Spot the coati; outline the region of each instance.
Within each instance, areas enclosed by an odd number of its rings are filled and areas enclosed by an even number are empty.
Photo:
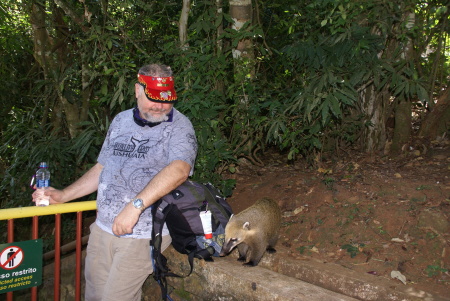
[[[230,252],[233,248],[237,246],[239,253],[238,261],[244,261],[244,266],[257,266],[266,250],[270,253],[276,252],[274,247],[278,239],[279,231],[281,224],[281,210],[276,202],[267,198],[265,198],[258,201],[253,205],[239,213],[235,215],[232,215],[225,228],[225,240],[219,256],[224,256]]]

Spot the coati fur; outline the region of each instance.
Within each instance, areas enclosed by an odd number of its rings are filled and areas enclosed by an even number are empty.
[[[224,256],[230,252],[233,248],[237,246],[239,253],[238,261],[243,261],[245,266],[257,266],[265,252],[272,253],[276,252],[274,247],[278,239],[281,222],[281,210],[276,202],[267,198],[258,201],[253,205],[239,213],[235,215],[232,215],[225,228],[225,240],[219,256]]]

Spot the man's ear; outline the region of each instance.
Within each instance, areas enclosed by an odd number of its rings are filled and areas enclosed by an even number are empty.
[[[137,99],[143,91],[143,87],[138,83],[135,83],[135,95]]]

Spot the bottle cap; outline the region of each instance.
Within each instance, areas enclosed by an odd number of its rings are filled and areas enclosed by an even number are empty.
[[[41,162],[40,164],[40,168],[47,168],[48,167],[46,162]]]
[[[206,234],[204,235],[205,239],[212,239],[213,238],[213,234],[211,233]]]

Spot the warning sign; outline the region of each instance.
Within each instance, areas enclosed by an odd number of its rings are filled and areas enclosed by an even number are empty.
[[[12,246],[3,250],[1,254],[0,255],[0,264],[2,268],[7,269],[13,269],[19,266],[21,263],[23,259],[23,250],[20,248],[16,246]]]
[[[0,245],[0,294],[16,290],[37,286],[42,283],[42,239],[33,240]]]

